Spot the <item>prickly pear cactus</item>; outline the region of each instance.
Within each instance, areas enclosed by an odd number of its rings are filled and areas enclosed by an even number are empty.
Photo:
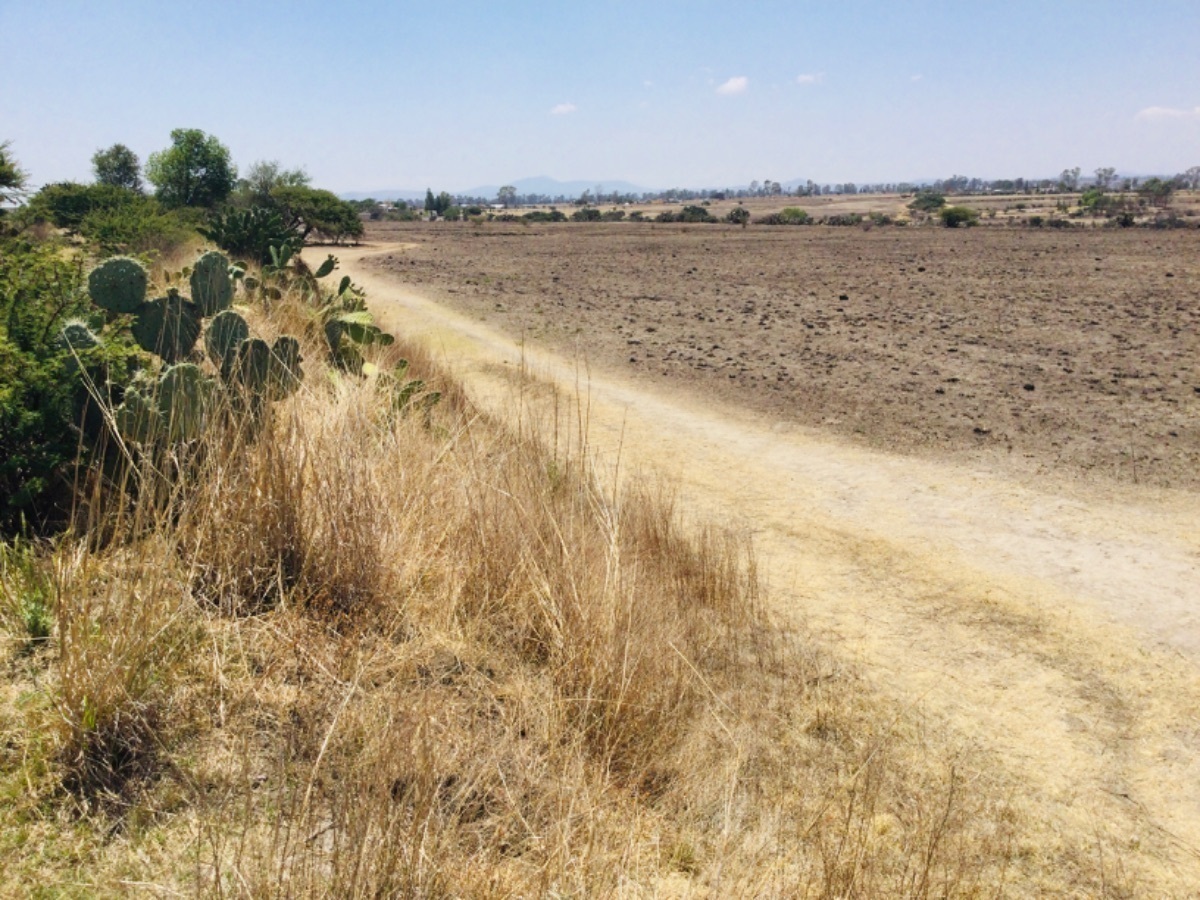
[[[123,403],[115,409],[113,413],[117,431],[125,441],[147,445],[157,439],[163,432],[162,418],[156,406],[139,391],[131,388],[126,390]]]
[[[145,268],[135,260],[127,257],[113,257],[102,263],[91,271],[88,280],[89,295],[95,304],[112,313],[134,313],[145,298],[148,278]]]
[[[199,311],[194,304],[171,291],[168,296],[144,302],[138,308],[132,328],[133,337],[143,349],[158,354],[167,364],[173,364],[185,358],[190,354],[200,335],[201,327]]]
[[[232,302],[233,292],[233,282],[229,273],[229,260],[225,255],[215,251],[211,251],[202,255],[193,266],[190,278],[190,284],[193,302],[197,305],[201,316],[209,317],[229,308]]]
[[[234,382],[257,397],[265,395],[271,372],[271,349],[264,340],[253,338],[244,341],[239,345],[232,373]]]
[[[77,351],[90,349],[99,345],[99,339],[91,330],[87,323],[80,320],[70,320],[64,324],[55,342],[60,349],[69,349]]]
[[[210,403],[212,383],[195,364],[186,363],[172,366],[165,370],[159,383],[158,400],[158,411],[165,428],[165,437],[173,442],[194,440],[202,435]]]
[[[243,317],[233,310],[226,310],[216,315],[209,324],[205,333],[205,347],[210,358],[223,374],[227,374],[241,343],[249,338],[249,328]]]
[[[282,335],[276,339],[271,349],[269,373],[269,390],[273,399],[281,399],[295,393],[304,377],[300,366],[301,360],[299,341],[290,335]]]

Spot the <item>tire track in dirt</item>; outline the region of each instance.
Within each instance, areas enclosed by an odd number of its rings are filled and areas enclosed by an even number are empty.
[[[359,263],[368,254],[404,250],[390,245],[339,251],[343,268],[365,287],[380,321],[431,344],[483,406],[511,410],[513,377],[523,366],[572,395],[580,388],[591,447],[626,470],[659,470],[678,483],[687,510],[752,531],[775,604],[863,664],[880,688],[930,716],[999,761],[1014,800],[1040,824],[1035,845],[1091,846],[1102,840],[1119,855],[1141,889],[1190,896],[1200,881],[1200,515],[1194,495],[1122,490],[1118,497],[1094,486],[1054,492],[1022,484],[991,472],[863,450],[814,432],[782,428],[754,414],[636,385],[529,346],[415,294],[397,281]]]

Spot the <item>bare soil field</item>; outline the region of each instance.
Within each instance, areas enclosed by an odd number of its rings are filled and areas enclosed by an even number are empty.
[[[1084,474],[1125,482],[1185,488],[1200,487],[1200,235],[1195,231],[890,228],[784,228],[631,224],[523,226],[417,223],[373,226],[369,240],[407,243],[375,261],[407,283],[505,331],[646,379],[666,379],[701,396],[717,396],[799,426],[817,427],[877,448],[997,462],[1025,471]]]

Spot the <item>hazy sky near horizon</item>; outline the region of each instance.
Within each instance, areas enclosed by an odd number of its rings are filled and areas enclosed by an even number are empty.
[[[97,149],[124,142],[142,157],[167,146],[172,128],[200,128],[224,141],[241,167],[264,158],[307,169],[316,184],[339,192],[396,188],[458,191],[542,174],[560,179],[625,180],[650,188],[735,186],[763,179],[872,182],[948,176],[1049,177],[1070,166],[1171,175],[1200,162],[1200,0],[955,0],[922,2],[698,0],[471,2],[251,2],[131,0],[0,0],[0,134],[36,184],[91,177],[90,157]]]

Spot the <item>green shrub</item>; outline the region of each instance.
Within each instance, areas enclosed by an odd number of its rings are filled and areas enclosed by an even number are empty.
[[[555,209],[547,211],[541,210],[536,210],[526,213],[523,218],[529,222],[562,222],[567,220],[567,216],[559,210]]]
[[[235,210],[211,215],[207,226],[197,229],[201,234],[226,252],[238,257],[251,258],[261,264],[269,264],[272,258],[269,249],[287,247],[296,252],[303,244],[303,239],[297,230],[285,224],[279,212],[263,207],[252,207],[244,210]]]
[[[727,222],[745,227],[749,223],[751,216],[749,211],[743,207],[738,206],[728,212],[725,218]]]
[[[188,209],[166,210],[153,198],[139,197],[136,202],[89,212],[80,223],[79,231],[105,255],[126,254],[141,255],[153,253],[167,253],[197,236],[197,219]]]
[[[702,206],[690,205],[685,207],[675,216],[675,221],[693,223],[710,223],[718,221],[709,211]]]
[[[73,349],[61,336],[66,323],[76,320],[71,333],[83,335],[100,319],[83,290],[82,263],[64,259],[57,245],[11,240],[0,245],[0,535],[51,530],[64,524],[70,511],[73,491],[71,474],[83,434],[98,432],[102,422],[79,377],[81,368],[98,390],[118,396],[136,365],[137,354],[124,342],[89,345],[89,341],[75,341]]]
[[[601,211],[592,207],[584,207],[574,212],[571,217],[572,221],[591,222],[601,221]]]
[[[945,198],[941,193],[930,190],[923,190],[918,192],[913,200],[907,206],[911,210],[922,212],[933,212],[943,208],[946,204]]]
[[[949,206],[941,209],[939,214],[944,227],[953,228],[964,226],[973,226],[978,223],[979,214],[976,210],[963,206]]]
[[[127,188],[104,184],[82,184],[71,182],[61,182],[47,185],[30,199],[30,213],[37,221],[49,221],[57,227],[77,232],[86,216],[96,211],[109,211],[136,204],[143,199],[138,193]]]

